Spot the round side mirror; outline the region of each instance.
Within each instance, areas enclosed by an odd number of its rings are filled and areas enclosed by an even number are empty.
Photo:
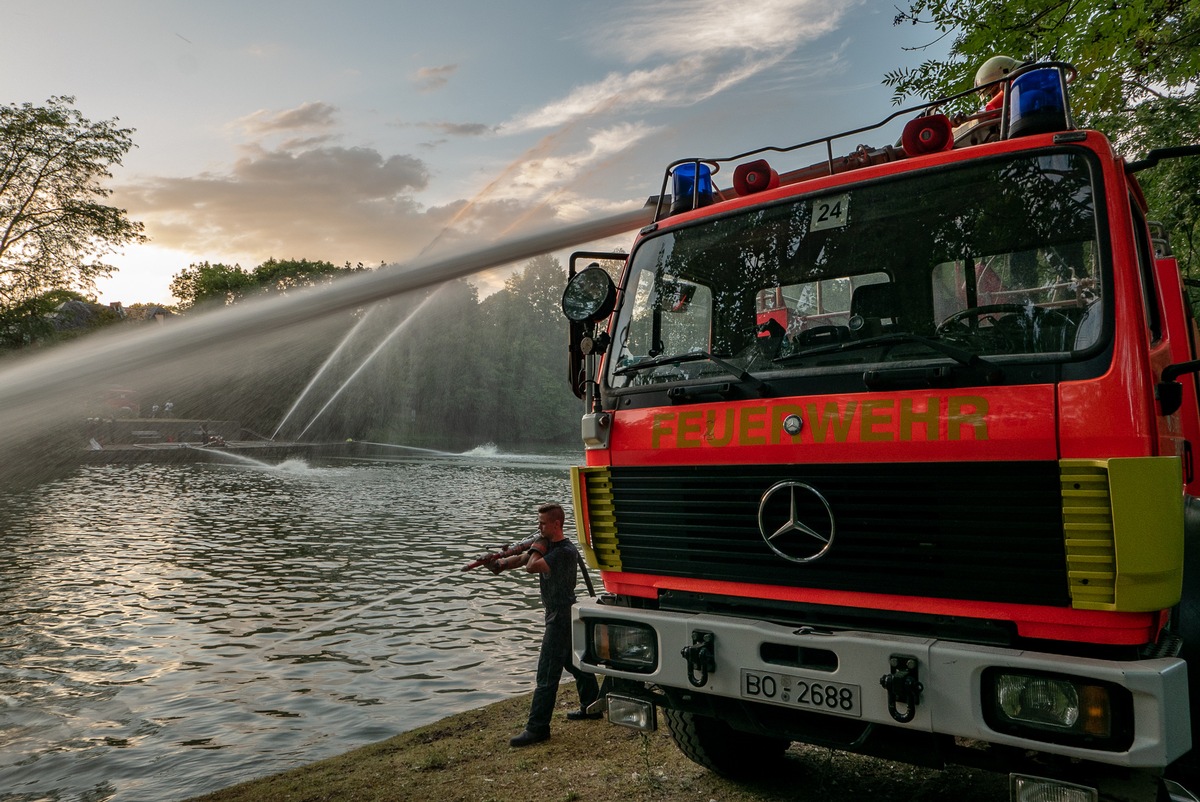
[[[593,265],[586,268],[571,278],[563,294],[561,304],[565,316],[573,322],[581,323],[598,321],[608,316],[612,311],[615,304],[616,289],[610,275],[597,265]]]

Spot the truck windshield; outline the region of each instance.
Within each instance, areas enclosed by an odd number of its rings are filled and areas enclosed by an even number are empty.
[[[1102,291],[1092,162],[1083,151],[1039,151],[919,173],[713,218],[645,240],[633,256],[625,303],[617,322],[608,379],[613,388],[693,379],[720,374],[836,368],[861,371],[864,363],[948,361],[947,353],[980,357],[990,362],[1071,360],[1100,341]]]

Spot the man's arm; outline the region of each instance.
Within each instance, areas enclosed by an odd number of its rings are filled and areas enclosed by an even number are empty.
[[[524,566],[529,573],[547,573],[551,570],[549,565],[543,558],[548,550],[549,544],[544,538],[537,538],[531,544],[527,550],[519,554],[499,559],[485,564],[495,574]],[[535,559],[539,565],[534,565]]]
[[[485,566],[495,574],[514,569],[525,565],[530,555],[529,550],[520,554],[510,556],[486,563]]]
[[[545,561],[545,556],[549,548],[549,544],[544,538],[540,538],[534,541],[527,553],[528,558],[525,564],[526,571],[530,573],[550,573],[552,567]]]

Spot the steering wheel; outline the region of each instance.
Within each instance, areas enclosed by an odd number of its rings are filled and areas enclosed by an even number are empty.
[[[1069,331],[1075,324],[1071,318],[1056,310],[1044,308],[1029,304],[1003,303],[967,308],[952,314],[941,322],[936,329],[936,334],[951,339],[960,339],[981,334],[993,334],[1008,342],[1009,346],[1017,349],[1028,348],[1031,343],[1014,341],[1014,337],[1027,340],[1030,334],[1045,327],[1051,327]],[[987,329],[981,329],[979,324],[986,320],[988,324]]]
[[[843,342],[849,339],[849,330],[848,326],[830,325],[819,325],[799,332],[793,339],[794,345],[799,346],[835,344]]]
[[[951,314],[938,325],[936,330],[937,334],[944,334],[955,328],[967,328],[973,330],[978,329],[978,323],[986,319],[991,327],[997,323],[997,318],[992,316],[1015,314],[1025,317],[1030,314],[1036,324],[1049,323],[1053,325],[1072,325],[1071,319],[1060,312],[1032,305],[1013,303],[1002,303],[967,308]],[[968,321],[976,319],[976,325],[971,325]]]

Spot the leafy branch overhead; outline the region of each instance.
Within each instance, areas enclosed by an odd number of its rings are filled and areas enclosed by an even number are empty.
[[[1023,59],[1069,61],[1080,71],[1072,93],[1073,110],[1087,123],[1097,116],[1131,113],[1138,104],[1150,99],[1183,100],[1192,98],[1200,72],[1200,5],[1191,0],[1141,0],[1133,3],[1108,0],[989,0],[917,0],[896,15],[895,23],[930,27],[930,46],[950,40],[945,59],[929,59],[917,67],[888,71],[883,82],[894,89],[893,102],[900,103],[911,97],[935,98],[970,88],[977,67],[989,56],[1001,54]]]
[[[121,246],[146,241],[141,223],[128,220],[125,210],[104,203],[112,192],[101,184],[132,146],[132,129],[118,127],[116,120],[91,122],[73,108],[73,96],[51,97],[43,107],[26,104],[0,106],[0,316],[51,290],[93,290],[97,278],[110,275],[117,269],[102,260]]]
[[[946,52],[944,58],[929,58],[917,67],[888,71],[883,82],[893,88],[893,102],[900,104],[911,98],[933,99],[969,89],[979,66],[991,56],[1006,55],[1022,60],[1054,60],[1072,63],[1079,72],[1071,87],[1071,109],[1080,125],[1105,131],[1126,158],[1141,158],[1149,149],[1200,143],[1200,103],[1195,92],[1200,82],[1200,3],[1190,0],[967,0],[916,0],[897,10],[895,25],[927,26],[930,34],[924,50]],[[1200,233],[1200,159],[1183,159],[1140,174],[1151,215],[1165,225],[1185,278],[1200,270],[1196,254]]]

